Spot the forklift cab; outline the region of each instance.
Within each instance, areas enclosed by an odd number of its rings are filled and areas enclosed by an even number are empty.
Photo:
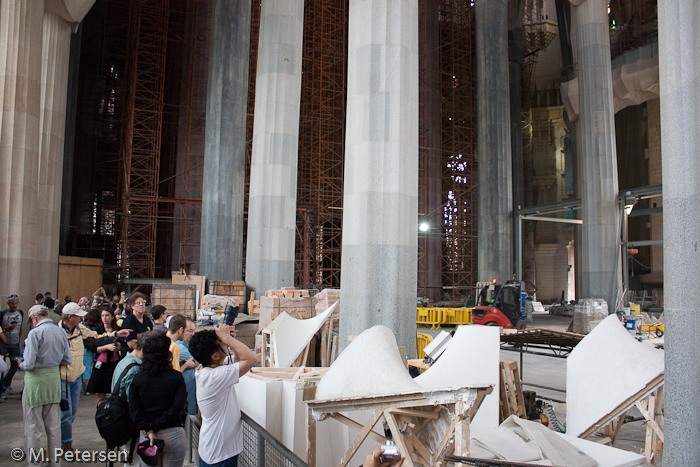
[[[524,314],[524,307],[522,297],[522,289],[521,282],[517,281],[509,281],[502,285],[494,283],[489,285],[485,294],[483,284],[477,284],[477,288],[481,285],[478,306],[474,307],[472,312],[474,324],[491,325],[497,325],[507,329],[525,329],[526,321]]]

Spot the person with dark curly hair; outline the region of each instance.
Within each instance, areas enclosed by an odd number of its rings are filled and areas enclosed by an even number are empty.
[[[230,335],[234,328],[224,324],[219,324],[215,331],[209,330],[197,332],[190,340],[190,353],[203,366],[195,371],[196,389],[196,397],[202,416],[198,450],[200,457],[200,467],[237,467],[238,456],[243,449],[243,442],[241,417],[235,389],[240,377],[247,373],[259,360],[257,354]]]
[[[85,391],[92,393],[98,393],[98,398],[97,403],[106,398],[106,394],[111,392],[111,383],[114,371],[120,359],[119,353],[120,343],[110,339],[109,341],[100,343],[96,348],[96,357],[93,361],[91,377]],[[110,308],[104,308],[101,312],[101,324],[95,329],[99,334],[121,330],[116,323],[114,311]]]
[[[134,378],[129,391],[129,410],[135,425],[142,433],[141,440],[150,439],[152,446],[155,439],[164,440],[164,448],[159,460],[160,466],[177,467],[183,465],[186,451],[184,426],[186,402],[186,386],[182,374],[171,366],[170,340],[165,334],[157,333],[145,340],[143,351],[143,362],[141,370]]]

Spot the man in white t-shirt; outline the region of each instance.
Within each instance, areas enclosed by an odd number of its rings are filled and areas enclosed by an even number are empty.
[[[232,327],[221,323],[215,330],[202,331],[195,334],[190,341],[190,353],[202,366],[195,371],[197,401],[202,415],[202,423],[199,436],[200,467],[237,467],[238,455],[243,449],[243,441],[239,407],[234,386],[259,360],[258,356],[249,348],[231,336]]]

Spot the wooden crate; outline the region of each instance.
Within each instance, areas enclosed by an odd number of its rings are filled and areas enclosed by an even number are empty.
[[[194,284],[154,284],[151,299],[151,305],[161,305],[165,306],[168,312],[182,314],[196,320],[196,311],[197,289]]]
[[[316,299],[312,297],[275,297],[263,296],[260,300],[259,317],[259,329],[262,330],[268,325],[280,314],[285,312],[298,319],[307,319],[315,316],[315,309]]]
[[[208,293],[214,295],[237,296],[243,296],[245,299],[246,291],[246,285],[244,281],[209,281],[208,289]]]

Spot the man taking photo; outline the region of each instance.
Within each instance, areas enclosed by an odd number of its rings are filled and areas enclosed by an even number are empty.
[[[215,331],[207,330],[195,334],[190,341],[190,353],[202,366],[195,371],[196,395],[202,418],[198,449],[202,467],[237,467],[238,454],[243,450],[242,424],[235,389],[240,377],[247,373],[259,360],[258,356],[244,344],[231,337],[232,327],[220,323]]]

